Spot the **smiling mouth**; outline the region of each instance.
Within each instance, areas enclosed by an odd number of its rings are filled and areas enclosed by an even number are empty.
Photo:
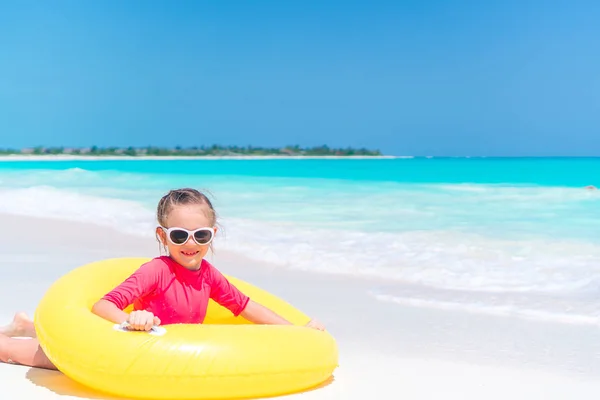
[[[185,251],[181,251],[181,255],[182,254],[185,256],[191,257],[196,255],[200,252],[198,251],[187,252]]]

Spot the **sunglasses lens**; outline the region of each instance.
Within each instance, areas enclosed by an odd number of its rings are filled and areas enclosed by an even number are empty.
[[[177,244],[181,244],[185,243],[188,239],[188,233],[182,230],[172,230],[170,234],[170,238],[173,243]]]
[[[201,244],[205,244],[209,242],[211,240],[212,236],[212,232],[208,230],[201,230],[196,232],[194,236],[196,241]]]

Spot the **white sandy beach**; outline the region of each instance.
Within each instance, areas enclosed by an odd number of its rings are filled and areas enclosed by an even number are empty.
[[[249,281],[282,297],[312,316],[324,322],[339,343],[340,365],[330,383],[318,389],[283,397],[291,399],[467,399],[597,399],[600,395],[600,329],[594,326],[536,322],[501,316],[497,317],[411,307],[378,301],[368,293],[384,283],[378,282],[284,270],[280,267],[257,263],[235,254],[220,251],[216,242],[216,255],[210,259],[222,271]],[[15,311],[24,310],[31,315],[47,287],[56,279],[70,270],[85,263],[105,258],[128,256],[154,256],[158,254],[157,244],[152,240],[127,235],[94,225],[57,220],[1,215],[0,222],[4,228],[0,237],[1,260],[0,301],[0,319],[7,323]],[[109,398],[79,385],[57,372],[0,363],[1,399],[105,399]]]

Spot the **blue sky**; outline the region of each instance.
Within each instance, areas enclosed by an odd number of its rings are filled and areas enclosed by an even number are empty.
[[[0,5],[0,147],[116,145],[120,146],[224,144],[278,146],[289,144],[370,147],[394,155],[486,155],[491,156],[600,155],[600,4],[589,1],[327,1],[70,1],[21,1]]]

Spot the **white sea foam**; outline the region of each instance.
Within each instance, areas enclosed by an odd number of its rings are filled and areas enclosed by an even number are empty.
[[[517,305],[513,303],[500,304],[502,305],[477,302],[459,301],[445,301],[428,298],[410,297],[400,297],[383,294],[370,294],[379,301],[413,307],[452,311],[466,312],[483,315],[510,317],[548,322],[561,323],[596,326],[600,326],[600,315],[597,310],[589,310],[583,311],[574,309],[570,312],[561,311],[554,302],[547,302],[538,308],[533,308],[526,304]]]
[[[226,224],[229,232],[225,243],[227,248],[243,252],[251,257],[290,267],[320,272],[352,274],[446,289],[493,292],[531,292],[576,293],[600,280],[600,246],[587,243],[559,240],[550,241],[544,240],[509,241],[458,232],[430,231],[383,233],[297,228],[292,225],[259,223],[255,221],[235,219]]]
[[[0,212],[9,214],[77,221],[112,227],[123,232],[138,234],[142,232],[150,232],[154,224],[153,219],[154,215],[149,210],[139,203],[134,201],[95,196],[43,186],[30,187],[32,188],[14,189],[0,189]]]
[[[264,261],[291,268],[327,273],[336,273],[364,276],[440,288],[474,291],[497,292],[530,292],[581,293],[597,286],[600,279],[600,246],[593,243],[563,239],[509,240],[451,230],[435,230],[388,232],[373,232],[356,229],[349,230],[328,228],[327,224],[310,226],[287,222],[224,216],[221,222],[225,229],[215,245]],[[113,227],[124,232],[152,237],[155,223],[153,206],[137,201],[95,196],[51,187],[38,186],[29,188],[0,190],[0,212],[15,214],[75,220]]]

